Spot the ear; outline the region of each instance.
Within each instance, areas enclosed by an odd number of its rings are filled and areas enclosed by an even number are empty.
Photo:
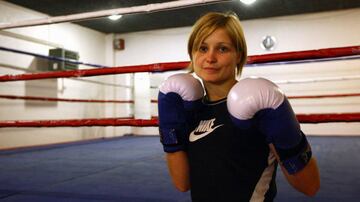
[[[237,53],[237,66],[239,64],[242,58],[242,55],[239,53]]]

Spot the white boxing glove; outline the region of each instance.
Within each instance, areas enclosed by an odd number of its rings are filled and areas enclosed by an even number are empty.
[[[245,129],[255,125],[265,136],[268,143],[274,144],[276,150],[284,167],[285,167],[290,174],[294,174],[303,168],[307,164],[311,157],[311,151],[305,136],[302,132],[299,124],[289,102],[279,87],[270,81],[263,78],[246,78],[235,84],[228,94],[227,106],[232,119],[236,126]]]
[[[284,101],[284,94],[275,84],[268,80],[261,78],[246,78],[239,81],[231,90],[228,95],[227,105],[229,111],[231,115],[240,120],[247,120],[253,118],[256,112],[262,109],[270,108],[275,109]]]
[[[186,149],[187,137],[189,130],[188,123],[192,118],[194,110],[201,105],[201,101],[204,95],[204,91],[200,81],[195,78],[190,74],[183,73],[171,76],[166,80],[163,83],[160,87],[158,98],[158,106],[159,124],[160,140],[163,146],[165,152],[174,152]]]

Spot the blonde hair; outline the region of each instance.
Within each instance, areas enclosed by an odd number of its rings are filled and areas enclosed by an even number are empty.
[[[245,65],[247,58],[247,47],[242,27],[240,21],[235,13],[227,13],[209,12],[197,20],[192,29],[192,31],[188,41],[188,53],[190,57],[191,61],[189,68],[190,72],[194,72],[193,61],[193,53],[197,51],[204,40],[216,30],[216,29],[221,28],[225,29],[231,39],[234,46],[235,46],[236,50],[240,55],[240,61],[237,65],[237,74],[240,75],[243,67]]]

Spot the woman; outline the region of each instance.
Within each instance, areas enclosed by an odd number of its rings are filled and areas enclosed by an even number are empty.
[[[311,149],[297,122],[290,106],[280,90],[275,89],[276,101],[280,100],[276,106],[263,106],[253,111],[251,116],[242,120],[243,115],[253,104],[255,99],[271,99],[262,97],[254,98],[253,91],[273,90],[275,85],[266,80],[237,81],[236,76],[240,74],[243,67],[246,62],[247,50],[245,38],[239,21],[235,14],[209,13],[199,19],[195,24],[188,43],[188,53],[191,59],[190,69],[201,79],[205,92],[204,98],[201,87],[190,75],[177,75],[169,79],[160,87],[159,100],[159,126],[161,138],[166,154],[170,174],[176,188],[181,191],[191,190],[192,201],[273,201],[276,194],[275,178],[277,163],[279,161],[282,170],[289,182],[294,188],[307,195],[312,196],[318,191],[320,182],[316,160],[311,156]],[[274,117],[274,112],[283,115]],[[250,95],[243,93],[248,89]],[[274,124],[273,121],[283,122]],[[238,98],[243,100],[239,102]]]

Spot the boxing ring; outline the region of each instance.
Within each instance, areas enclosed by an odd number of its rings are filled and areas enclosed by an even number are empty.
[[[152,72],[154,73],[186,69],[190,62],[174,62],[172,63],[162,63],[133,66],[109,67],[98,65],[90,65],[104,68],[93,69],[73,70],[35,73],[12,75],[4,75],[0,76],[0,82],[31,80],[58,78],[81,77],[87,77],[103,75],[145,72]],[[360,54],[360,46],[351,46],[353,47],[330,48],[326,49],[303,51],[292,52],[263,55],[249,56],[248,65],[254,66],[263,64],[270,65],[279,64],[280,61],[287,60],[287,62],[281,62],[280,64],[289,64],[301,62],[311,59],[311,62],[315,62],[315,59],[322,59],[319,61],[324,61],[324,59],[333,60],[358,59]],[[156,117],[148,120],[137,119],[114,118],[104,119],[89,119],[79,120],[73,119],[69,120],[19,121],[0,121],[0,127],[70,127],[93,126],[157,126],[157,122]],[[296,114],[300,123],[342,122],[356,122],[360,121],[360,113],[356,112],[352,113],[312,114]],[[0,95],[0,98],[11,99],[19,99],[45,101],[89,102],[129,103],[134,103],[134,101],[98,100],[88,100],[72,99],[52,98],[29,96]],[[360,96],[360,93],[353,93],[351,94],[322,95],[296,96],[289,96],[289,99],[299,99],[335,97]],[[49,57],[18,50],[0,47],[0,50],[9,51],[22,54],[32,55],[38,57],[47,58],[53,60],[61,60],[61,58]],[[355,76],[346,79],[359,79],[360,76]],[[356,57],[343,58],[349,56],[358,56]],[[82,62],[75,63],[88,64]],[[156,99],[151,102],[156,102]],[[71,63],[73,61],[66,61]]]
[[[179,193],[173,188],[169,178],[158,135],[136,135],[127,132],[113,136],[106,136],[107,129],[128,127],[156,129],[158,125],[157,114],[153,112],[149,118],[137,118],[135,113],[111,113],[112,117],[66,118],[37,119],[25,116],[25,119],[0,120],[0,130],[2,134],[19,130],[34,133],[39,130],[63,130],[66,134],[68,128],[91,132],[88,128],[106,128],[103,133],[74,141],[54,142],[44,144],[6,147],[0,149],[0,201],[152,201],[156,202],[167,201],[190,201],[189,193]],[[322,185],[319,192],[315,198],[306,198],[292,189],[287,183],[282,174],[278,170],[278,195],[275,201],[356,201],[360,196],[360,172],[360,158],[357,154],[360,150],[360,136],[355,135],[349,136],[319,136],[309,134],[309,140],[319,164]],[[51,61],[65,62],[90,67],[76,70],[39,72],[24,68],[0,65],[10,71],[22,71],[17,74],[0,74],[0,85],[19,82],[53,82],[59,80],[58,84],[67,79],[73,82],[87,82],[90,86],[99,85],[110,86],[116,89],[131,90],[135,87],[126,83],[109,82],[90,78],[118,75],[144,73],[157,76],[166,73],[172,74],[185,71],[189,63],[188,61],[166,62],[124,66],[112,66],[65,59],[0,45],[0,51]],[[353,61],[360,61],[360,45],[335,47],[313,50],[296,51],[250,56],[244,70],[244,76],[251,76],[270,66],[286,66],[314,63]],[[110,105],[116,109],[121,107],[134,108],[137,100],[131,99],[117,99],[126,96],[119,95],[109,98],[80,98],[72,93],[72,97],[14,94],[0,94],[0,104],[4,106],[10,105],[14,102],[19,102],[27,106],[34,106],[35,110],[44,107],[68,106],[72,105],[77,106],[86,105],[85,109],[91,109],[93,105],[105,108]],[[335,123],[360,123],[360,108],[342,112],[316,113],[296,113],[299,122],[305,125]],[[360,98],[360,92],[347,92],[340,93],[302,94],[288,94],[289,101],[296,104],[306,100],[304,107],[310,102],[321,104],[324,99],[333,99]],[[360,79],[360,74],[354,74],[305,80],[293,78],[288,80],[272,79],[277,84],[285,87],[285,92],[291,92],[292,86],[313,83],[345,81],[356,81]],[[30,21],[4,26],[8,28],[67,22],[86,17],[86,15],[69,18],[57,18],[52,21]],[[156,108],[157,100],[153,95],[149,100],[151,108]],[[148,90],[156,94],[158,86],[153,84]],[[97,16],[107,16],[109,12],[97,13]],[[124,15],[130,10],[116,10]],[[169,9],[160,6],[158,10]],[[48,117],[56,117],[56,113]]]
[[[160,148],[158,137],[127,136],[100,140],[89,140],[65,144],[49,145],[18,149],[10,149],[1,151],[1,181],[7,185],[0,190],[0,199],[29,200],[46,200],[69,199],[77,201],[85,200],[116,201],[171,201],[175,199],[179,201],[189,201],[189,194],[177,192],[173,189],[169,189],[172,185],[167,179],[165,163]],[[323,185],[314,201],[344,200],[351,201],[358,197],[358,183],[337,185],[345,195],[336,194],[331,190],[334,183],[341,183],[340,179],[333,178],[340,169],[342,173],[350,167],[360,168],[360,160],[358,156],[350,155],[358,152],[360,137],[322,137],[310,136],[309,140],[318,159]],[[54,78],[82,77],[143,71],[148,72],[157,72],[182,69],[187,67],[188,62],[176,62],[124,67],[112,67],[96,69],[68,71],[31,73],[14,75],[0,75],[0,82]],[[151,119],[136,119],[129,117],[86,119],[46,120],[6,120],[0,122],[0,127],[5,128],[42,127],[78,127],[111,126],[131,126],[140,127],[157,126],[157,119],[154,115]],[[277,62],[276,58],[288,55],[295,58],[288,61],[292,62],[310,58],[308,52],[323,54],[317,58],[343,60],[344,55],[338,56],[336,50],[349,50],[345,57],[359,55],[358,47],[351,47],[308,51],[295,53],[296,57],[291,53],[274,54],[275,60],[269,55],[249,56],[249,65],[261,65],[262,63]],[[296,114],[301,123],[352,122],[360,122],[360,112],[353,113],[305,114]],[[55,98],[35,96],[0,95],[0,99],[15,100],[31,100],[41,102],[68,102],[93,103],[134,104],[134,100],[100,100]],[[282,201],[300,201],[304,199],[302,195],[293,191],[281,174],[279,174],[278,181],[279,192],[277,200]],[[289,96],[289,100],[298,99],[316,99],[360,96],[359,92],[346,94],[306,95]],[[350,182],[354,182],[354,178],[349,180],[346,176],[355,176],[359,173],[355,169],[351,171],[345,171],[345,178]],[[150,100],[156,104],[157,100]],[[346,79],[358,79],[356,77]],[[23,165],[18,164],[23,161]],[[142,193],[141,197],[138,192]]]

